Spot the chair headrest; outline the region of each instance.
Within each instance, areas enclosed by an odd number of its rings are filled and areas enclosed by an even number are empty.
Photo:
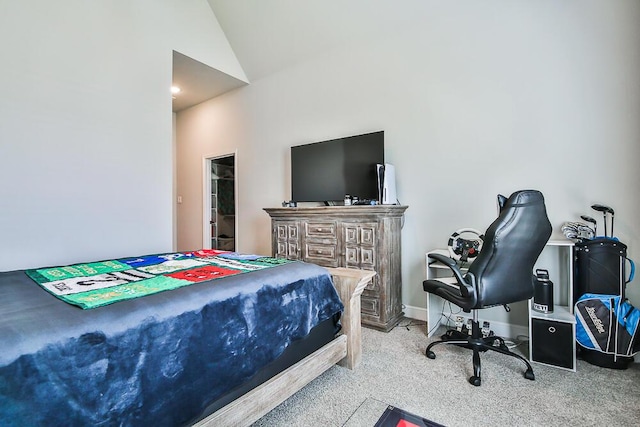
[[[522,190],[514,192],[510,196],[510,197],[503,202],[501,210],[507,207],[515,207],[544,203],[544,199],[543,195],[540,191],[536,190]],[[498,200],[504,196],[499,195]]]

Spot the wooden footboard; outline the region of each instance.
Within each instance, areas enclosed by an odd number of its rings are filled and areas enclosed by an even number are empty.
[[[339,295],[345,307],[342,319],[342,333],[334,340],[302,360],[199,422],[194,426],[223,427],[249,426],[302,388],[336,363],[353,370],[360,362],[362,353],[361,340],[360,297],[366,285],[374,276],[376,272],[344,268],[328,268]]]
[[[362,354],[361,341],[361,301],[360,297],[366,286],[376,274],[374,271],[361,270],[345,268],[327,268],[334,279],[334,284],[345,307],[342,319],[342,333],[347,336],[347,356],[339,364],[353,370],[360,363]]]

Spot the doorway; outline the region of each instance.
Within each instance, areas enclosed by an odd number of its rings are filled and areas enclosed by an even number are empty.
[[[205,207],[204,247],[214,249],[236,251],[236,154],[231,154],[218,157],[206,158],[205,163],[205,178],[206,182]]]

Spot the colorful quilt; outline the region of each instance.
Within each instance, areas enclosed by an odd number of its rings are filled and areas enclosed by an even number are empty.
[[[203,249],[198,251],[160,254],[40,269],[27,270],[26,274],[46,290],[58,298],[70,304],[77,305],[84,309],[89,309],[178,288],[213,279],[263,269],[290,262],[282,258],[275,258],[224,251]]]

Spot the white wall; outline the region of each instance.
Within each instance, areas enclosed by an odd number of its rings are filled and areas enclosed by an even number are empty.
[[[171,250],[173,237],[172,191],[173,187],[171,86],[172,72],[172,50],[199,57],[200,61],[242,79],[244,74],[205,0],[72,1],[0,1],[0,45],[2,94],[0,107],[0,271]]]
[[[567,2],[545,1],[496,2],[486,8],[483,2],[450,2],[430,10],[410,25],[396,31],[382,31],[377,38],[336,49],[178,114],[178,192],[185,196],[181,209],[179,249],[201,247],[202,201],[202,155],[238,150],[239,220],[239,251],[270,253],[270,220],[261,208],[277,206],[290,197],[289,146],[378,130],[385,129],[387,161],[396,165],[399,201],[409,206],[402,236],[403,302],[409,306],[426,307],[421,284],[424,277],[424,253],[431,249],[445,246],[449,235],[461,227],[485,228],[496,216],[495,195],[531,187],[543,191],[555,233],[560,234],[560,224],[586,214],[601,219],[589,206],[595,202],[611,205],[616,211],[616,235],[630,246],[630,256],[640,259],[639,197],[640,179],[640,25],[640,3],[632,0]],[[630,287],[631,298],[640,306],[640,286]]]

